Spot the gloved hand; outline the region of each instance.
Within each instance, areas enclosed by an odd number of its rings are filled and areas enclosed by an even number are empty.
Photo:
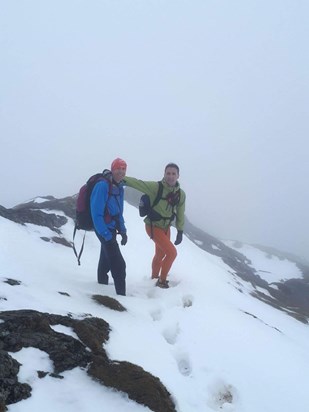
[[[183,236],[183,231],[178,230],[175,242],[174,241],[174,245],[178,245],[182,242]]]
[[[121,241],[121,245],[124,245],[122,246],[126,245],[127,241],[128,241],[128,237],[126,233],[121,233],[122,240]]]

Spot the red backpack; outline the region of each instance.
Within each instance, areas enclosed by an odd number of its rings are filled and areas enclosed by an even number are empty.
[[[106,168],[102,173],[98,173],[92,176],[88,179],[87,183],[80,188],[76,203],[76,212],[75,225],[73,235],[73,250],[78,262],[78,265],[80,265],[80,259],[83,251],[86,231],[90,231],[94,230],[93,222],[91,217],[90,202],[91,194],[94,187],[98,182],[104,180],[108,182],[109,186],[109,197],[112,189],[112,176],[111,172]],[[83,237],[82,246],[78,255],[74,243],[75,236],[77,230],[84,230],[85,232]],[[106,208],[104,216],[108,217],[108,209]]]

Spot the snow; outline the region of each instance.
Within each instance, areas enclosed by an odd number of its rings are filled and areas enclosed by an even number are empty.
[[[34,198],[33,198],[29,200],[26,202],[24,203],[39,203],[37,204],[43,203],[49,200],[48,198],[44,197],[36,197]]]
[[[309,327],[251,296],[252,286],[233,275],[231,269],[219,257],[208,254],[186,238],[177,248],[178,254],[169,277],[172,288],[165,290],[156,288],[150,277],[150,267],[154,249],[144,230],[144,225],[135,208],[125,204],[125,215],[129,239],[125,247],[121,246],[127,265],[127,296],[116,296],[112,282],[108,286],[96,284],[96,271],[100,245],[93,233],[87,233],[84,252],[79,267],[71,249],[59,244],[41,241],[40,236],[54,236],[55,233],[46,228],[33,225],[19,225],[0,217],[0,310],[31,309],[65,315],[70,312],[76,319],[88,313],[106,320],[111,326],[110,340],[104,345],[108,355],[113,360],[124,360],[137,364],[160,379],[174,399],[178,412],[277,412],[309,411],[309,395],[307,389],[309,361]],[[31,384],[33,389],[31,398],[7,407],[9,412],[53,412],[57,410],[65,412],[95,412],[99,410],[129,412],[149,411],[149,409],[130,400],[126,395],[104,387],[91,379],[83,369],[78,368],[62,373],[63,380],[47,376],[40,379],[36,370],[53,371],[53,365],[47,354],[34,348],[24,348],[19,352],[10,354],[22,364],[18,380]],[[246,254],[256,269],[270,272],[268,279],[297,275],[295,268],[287,262],[264,258],[266,254],[254,252],[248,248],[237,251]],[[98,304],[91,298],[95,293],[114,297],[127,308],[127,312],[116,312]],[[73,222],[70,218],[68,224],[62,229],[67,240],[72,240]],[[54,330],[77,338],[72,330],[61,325],[54,325]],[[4,282],[8,278],[19,280],[21,284],[14,287]],[[81,245],[82,233],[77,233],[77,250]]]
[[[235,242],[231,241],[225,241],[224,243],[228,246],[236,250],[244,255],[251,261],[251,265],[257,270],[257,274],[263,279],[269,283],[274,282],[278,282],[294,278],[302,278],[302,273],[295,263],[290,261],[287,259],[280,259],[279,257],[266,253],[251,245],[243,244],[239,247],[234,246]]]
[[[79,340],[78,336],[77,335],[73,330],[72,328],[64,326],[65,325],[51,325],[50,327],[55,331],[59,333],[65,334],[71,336],[77,340]]]

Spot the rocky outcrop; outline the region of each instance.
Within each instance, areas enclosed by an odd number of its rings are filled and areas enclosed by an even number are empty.
[[[31,392],[31,387],[28,385],[19,383],[17,377],[19,370],[20,364],[14,359],[4,350],[0,350],[0,411],[6,411],[5,405],[15,403],[20,401],[29,397]]]
[[[282,311],[300,321],[307,324],[309,316],[309,279],[308,281],[309,268],[302,263],[294,259],[292,260],[302,272],[305,279],[292,279],[285,281],[270,284],[259,276],[255,270],[250,265],[251,261],[241,254],[233,249],[228,247],[222,242],[192,225],[187,219],[186,222],[186,235],[201,248],[209,253],[219,257],[229,266],[234,270],[231,273],[236,275],[245,281],[250,282],[255,289],[251,295],[276,308]],[[280,258],[288,258],[281,253]],[[263,293],[261,289],[266,290]],[[258,247],[263,250],[261,246]]]
[[[58,199],[51,196],[45,196],[40,198],[40,202],[35,201],[35,200],[15,206],[12,210],[16,212],[19,212],[23,210],[52,210],[57,211],[55,210],[61,211],[67,216],[73,219],[75,218],[75,214],[76,202],[77,195],[76,195]],[[42,199],[46,199],[45,201]]]
[[[17,377],[20,365],[9,353],[18,351],[23,348],[32,347],[42,350],[48,354],[53,363],[54,369],[53,374],[45,371],[37,371],[39,377],[44,378],[47,374],[58,379],[64,371],[79,367],[84,368],[91,377],[104,385],[126,393],[130,399],[146,406],[154,412],[175,412],[175,407],[170,395],[160,380],[136,365],[126,362],[110,361],[102,345],[108,341],[110,329],[109,324],[100,318],[88,317],[81,319],[74,319],[69,316],[64,316],[40,312],[32,310],[11,311],[0,312],[0,412],[7,405],[18,402],[31,396],[31,389],[29,385],[19,383]],[[72,328],[78,337],[78,339],[63,333],[56,332],[51,326],[58,324]]]
[[[7,209],[1,206],[0,207],[0,216],[20,224],[30,223],[31,224],[48,227],[48,228],[57,233],[61,233],[62,232],[58,229],[62,226],[67,223],[68,219],[64,216],[60,216],[54,213],[46,213],[40,210],[34,210],[26,208],[22,209]]]
[[[92,298],[95,301],[99,304],[104,306],[110,309],[121,312],[127,311],[125,310],[127,309],[116,300],[108,296],[97,295],[93,295]]]

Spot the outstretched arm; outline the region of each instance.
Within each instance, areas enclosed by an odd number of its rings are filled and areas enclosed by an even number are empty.
[[[157,195],[156,194],[158,189],[158,182],[152,181],[145,181],[131,177],[126,176],[123,180],[124,185],[130,187],[131,187],[143,193],[147,194],[151,198],[152,198]]]

